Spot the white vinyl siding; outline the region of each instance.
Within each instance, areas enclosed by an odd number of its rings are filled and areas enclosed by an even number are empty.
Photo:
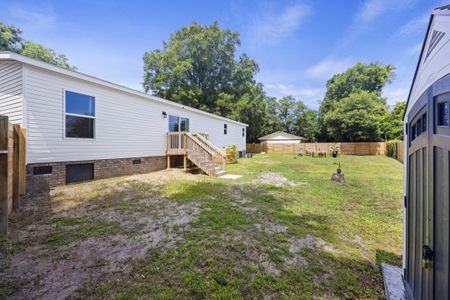
[[[220,147],[230,146],[234,144],[238,145],[239,150],[245,150],[245,137],[242,137],[242,124],[228,123],[228,135],[223,135],[223,128],[224,120],[171,105],[151,100],[146,97],[132,94],[115,89],[28,65],[24,65],[27,70],[25,79],[27,110],[27,163],[70,161],[149,156],[163,156],[166,152],[166,134],[168,130],[169,117],[164,118],[162,112],[166,112],[167,116],[172,115],[189,118],[190,133],[208,132],[210,136],[210,141]],[[95,139],[64,139],[64,90],[95,96]]]
[[[447,16],[443,16],[435,15],[433,21],[429,30],[428,39],[425,44],[425,52],[420,62],[420,66],[412,89],[405,115],[408,115],[410,110],[424,92],[437,80],[449,74],[450,74],[450,63],[448,57],[450,57],[450,18]],[[443,37],[427,58],[426,55],[432,36],[434,30],[445,33]]]
[[[22,63],[6,62],[0,62],[0,115],[5,115],[9,117],[10,123],[17,124],[22,124],[23,106],[22,74]]]

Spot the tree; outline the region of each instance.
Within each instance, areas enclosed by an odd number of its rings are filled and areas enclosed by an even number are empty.
[[[69,64],[67,57],[63,54],[56,54],[54,50],[33,42],[25,42],[20,53],[25,56],[39,60],[58,66],[71,70],[76,70],[76,67]]]
[[[37,43],[32,42],[23,40],[21,36],[22,31],[18,28],[12,25],[6,25],[0,21],[0,51],[9,51],[13,52],[36,59],[59,66],[68,69],[72,70],[76,70],[75,66],[70,65],[66,56],[62,54],[56,54],[54,50],[45,47]]]
[[[297,100],[293,97],[289,95],[284,97],[279,100],[278,105],[279,117],[281,120],[282,126],[282,130],[286,132],[291,133],[294,131],[294,127],[297,121],[298,116],[306,109],[306,105],[302,102]]]
[[[267,116],[266,111],[266,96],[263,90],[262,84],[258,84],[253,86],[250,93],[246,93],[239,99],[234,107],[233,111],[229,117],[233,119],[238,120],[245,123],[249,125],[248,129],[247,127],[246,138],[247,142],[258,142],[258,138],[262,136],[266,125]]]
[[[396,139],[399,140],[403,140],[404,135],[403,116],[404,112],[406,108],[406,102],[402,101],[395,104],[392,108],[386,112],[382,119],[382,128],[384,139],[388,140],[392,140]]]
[[[317,142],[317,135],[319,130],[318,121],[318,113],[316,110],[306,109],[301,112],[297,119],[296,123],[294,127],[294,133],[305,138],[310,142]]]
[[[274,97],[266,97],[265,102],[265,112],[266,118],[264,124],[264,128],[262,128],[261,132],[261,136],[267,135],[274,132],[282,130],[282,121],[278,113],[278,103],[276,98]]]
[[[378,141],[382,139],[381,121],[383,116],[386,112],[386,100],[380,97],[376,92],[359,91],[349,95],[338,102],[333,109],[327,112],[324,117],[324,121],[327,132],[333,141],[347,141],[351,142]]]
[[[0,23],[0,51],[10,51],[18,53],[20,50],[22,46],[22,38],[20,37],[21,33],[20,29],[12,25],[7,25],[1,22]]]
[[[377,63],[366,64],[359,63],[340,74],[334,75],[326,84],[327,90],[326,94],[320,105],[319,111],[320,137],[323,140],[333,139],[333,137],[328,135],[329,130],[325,127],[325,123],[323,121],[324,117],[329,111],[333,110],[340,101],[353,93],[364,91],[380,96],[385,85],[391,82],[394,76],[393,72],[395,68],[391,65],[384,65]]]
[[[250,95],[256,83],[254,78],[259,66],[245,54],[241,55],[239,59],[235,59],[236,47],[240,45],[239,34],[226,29],[221,29],[216,22],[209,26],[203,26],[197,23],[184,27],[171,35],[168,41],[163,43],[164,49],[145,53],[144,58],[144,69],[145,73],[143,85],[146,92],[150,91],[156,95],[162,97],[197,108],[225,116],[232,114],[233,106],[246,94]]]

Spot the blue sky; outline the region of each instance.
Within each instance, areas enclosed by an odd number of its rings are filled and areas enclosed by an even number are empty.
[[[406,99],[422,43],[431,9],[447,3],[440,0],[371,0],[321,1],[317,0],[291,1],[180,1],[112,1],[104,0],[62,1],[19,1],[0,0],[0,21],[22,27],[24,38],[41,43],[57,52],[66,54],[70,61],[81,72],[137,89],[142,90],[143,64],[142,59],[144,52],[162,48],[162,41],[167,40],[170,34],[180,28],[193,22],[208,24],[218,20],[220,27],[226,27],[241,34],[241,46],[238,53],[246,53],[259,64],[260,70],[256,79],[263,83],[267,94],[280,97],[290,94],[303,101],[313,108],[318,108],[318,102],[324,95],[326,81],[334,74],[343,71],[356,62],[377,62],[396,65],[396,78],[386,89],[384,94],[390,104]]]

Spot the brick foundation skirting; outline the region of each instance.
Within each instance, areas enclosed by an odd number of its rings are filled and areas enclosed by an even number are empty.
[[[152,156],[150,157],[140,157],[113,159],[90,160],[65,162],[42,163],[28,164],[26,168],[26,177],[27,193],[46,192],[50,190],[53,187],[66,184],[66,165],[73,164],[79,164],[94,163],[94,179],[100,179],[128,175],[144,173],[165,169],[167,163],[166,156]],[[33,175],[33,168],[42,166],[52,166],[52,174],[37,175]],[[140,160],[141,164],[133,164],[133,160]]]

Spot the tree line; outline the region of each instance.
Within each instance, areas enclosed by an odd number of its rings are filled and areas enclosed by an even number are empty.
[[[193,23],[172,34],[163,44],[163,49],[144,53],[144,89],[152,94],[249,124],[247,135],[248,142],[257,142],[259,137],[280,130],[302,136],[311,141],[378,141],[386,139],[403,139],[402,117],[405,104],[401,101],[392,108],[387,107],[386,99],[381,96],[384,87],[394,79],[394,66],[377,63],[365,64],[359,63],[340,74],[335,75],[326,82],[327,91],[317,111],[309,108],[299,99],[289,96],[278,99],[267,95],[261,83],[256,82],[255,76],[259,69],[257,63],[245,54],[236,57],[236,50],[240,43],[239,34],[228,29],[221,29],[217,22],[207,26]]]
[[[385,98],[381,96],[384,87],[394,79],[394,66],[377,63],[364,64],[358,63],[343,73],[335,75],[326,82],[327,91],[317,110],[312,109],[299,99],[289,96],[278,99],[267,95],[262,84],[256,81],[255,77],[259,69],[259,65],[246,54],[237,55],[237,50],[240,45],[240,34],[227,29],[220,28],[217,22],[207,26],[195,22],[171,34],[168,40],[163,43],[163,48],[144,53],[144,72],[143,85],[145,92],[248,124],[247,142],[257,142],[259,137],[280,130],[304,137],[309,141],[378,141],[388,139],[403,139],[403,124],[402,117],[406,102],[400,102],[392,107],[388,106]],[[63,54],[56,54],[53,50],[36,43],[22,39],[20,28],[0,23],[0,50],[11,51],[69,69],[75,69]]]

